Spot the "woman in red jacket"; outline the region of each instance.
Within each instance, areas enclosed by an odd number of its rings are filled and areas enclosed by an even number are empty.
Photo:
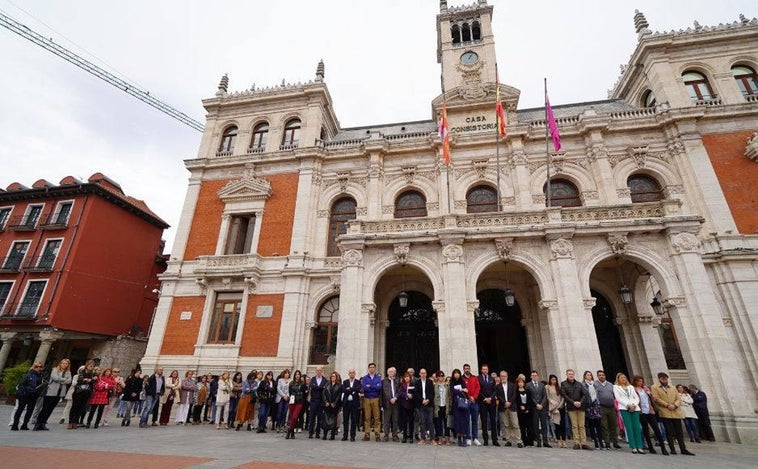
[[[89,400],[90,410],[87,420],[86,428],[90,428],[93,417],[97,411],[97,415],[94,427],[98,428],[103,414],[103,410],[109,401],[109,393],[114,389],[116,384],[111,368],[107,368],[101,373],[99,368],[96,368],[94,374],[100,378],[95,382],[93,392]]]

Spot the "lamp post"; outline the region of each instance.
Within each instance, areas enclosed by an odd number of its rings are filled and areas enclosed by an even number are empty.
[[[398,302],[400,307],[405,309],[408,305],[408,300],[409,296],[405,290],[404,285],[404,275],[405,263],[402,263],[402,268],[401,272],[402,278],[402,290],[398,295]]]
[[[621,286],[618,291],[620,297],[623,304],[632,304],[632,292],[630,288],[626,285],[623,279],[620,266],[620,259],[621,258],[617,257],[617,270]]]
[[[505,270],[505,280],[506,288],[504,292],[504,299],[507,307],[513,307],[515,303],[515,295],[512,289],[508,288],[508,269],[507,265],[508,265],[507,261],[504,262]]]

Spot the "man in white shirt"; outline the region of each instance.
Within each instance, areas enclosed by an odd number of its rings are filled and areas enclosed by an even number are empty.
[[[434,409],[434,386],[432,380],[427,378],[427,369],[421,368],[419,372],[420,378],[416,387],[416,391],[414,395],[416,407],[419,416],[420,424],[420,435],[419,444],[425,444],[427,439],[431,439],[433,445],[437,442],[434,439],[433,413]]]

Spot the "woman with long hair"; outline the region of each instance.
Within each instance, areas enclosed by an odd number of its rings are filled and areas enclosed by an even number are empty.
[[[602,428],[601,424],[602,414],[602,410],[597,395],[597,391],[594,385],[594,378],[592,372],[586,370],[583,375],[583,385],[587,399],[587,408],[585,416],[585,425],[589,439],[593,440],[596,450],[602,449]]]
[[[307,395],[307,389],[300,370],[295,370],[292,381],[290,383],[288,391],[289,397],[289,421],[287,439],[295,439],[295,426],[302,411]]]
[[[434,405],[433,420],[435,428],[436,444],[440,444],[450,445],[450,432],[447,426],[447,420],[448,410],[451,406],[451,396],[449,386],[446,382],[444,371],[439,370],[435,373],[434,388],[434,396],[435,394]]]
[[[629,382],[625,374],[621,373],[617,373],[613,390],[624,425],[625,431],[628,441],[633,453],[638,454],[644,454],[642,439],[642,434],[639,416],[640,414],[639,397],[635,389]]]
[[[232,389],[232,384],[229,371],[224,371],[217,380],[217,391],[215,404],[216,408],[215,415],[215,422],[217,430],[221,429],[220,423],[223,419],[224,414],[228,412],[228,408],[231,397]],[[227,429],[229,426],[227,423]]]
[[[682,401],[682,409],[684,413],[684,421],[685,427],[691,442],[701,443],[701,441],[698,426],[698,417],[693,406],[694,401],[689,392],[689,389],[685,385],[677,384],[676,388]]]
[[[291,381],[289,368],[282,371],[281,376],[277,381],[277,395],[275,401],[277,406],[276,419],[275,425],[277,433],[279,433],[285,430],[286,417],[289,403],[289,386]]]
[[[202,375],[195,385],[195,391],[191,394],[192,414],[192,425],[201,425],[203,416],[202,412],[208,398],[209,388],[207,381],[207,375]]]
[[[232,429],[235,425],[236,413],[242,394],[243,380],[243,376],[241,372],[238,371],[234,373],[231,381],[232,383],[232,392],[230,396],[228,418],[227,419],[228,424],[228,428]]]
[[[98,379],[94,371],[95,366],[94,361],[90,359],[85,364],[83,368],[78,374],[77,384],[72,396],[72,405],[69,417],[69,424],[68,429],[76,429],[86,410],[86,405],[93,391],[93,388]]]
[[[560,385],[556,375],[550,374],[546,388],[549,406],[549,424],[553,427],[556,440],[561,448],[566,448],[566,438],[565,423],[566,419],[565,412],[565,402],[560,390]]]
[[[49,380],[49,384],[44,395],[42,408],[38,416],[33,430],[38,431],[44,431],[49,430],[46,425],[50,416],[62,397],[65,396],[72,381],[72,376],[70,370],[70,360],[64,357],[51,371]]]
[[[169,420],[173,405],[177,399],[181,382],[179,378],[178,370],[173,370],[165,381],[165,389],[164,394],[160,397],[161,411],[159,421],[159,426],[166,426]]]
[[[268,371],[265,376],[264,380],[258,385],[257,394],[259,403],[258,420],[258,426],[257,433],[266,433],[266,425],[268,414],[273,408],[276,392],[276,385],[272,371]]]
[[[116,382],[112,375],[112,368],[107,368],[101,372],[99,368],[95,368],[95,373],[98,379],[95,383],[93,392],[89,400],[90,409],[87,421],[86,428],[90,428],[93,417],[97,412],[94,428],[99,428],[105,406],[109,403],[109,393],[115,388]]]
[[[235,417],[236,425],[236,431],[240,430],[245,423],[247,426],[247,431],[251,431],[254,411],[255,399],[255,393],[257,389],[258,383],[256,379],[257,371],[253,369],[247,376],[242,385],[241,397],[240,397]]]
[[[638,395],[641,411],[639,415],[643,434],[647,444],[648,450],[651,454],[656,454],[655,448],[651,440],[649,428],[652,428],[654,435],[660,446],[662,454],[667,455],[669,454],[667,450],[658,424],[653,397],[650,390],[645,384],[642,376],[634,376],[632,381]]]
[[[327,433],[331,432],[329,439],[334,441],[338,425],[338,415],[342,402],[342,385],[340,377],[338,373],[334,371],[330,374],[328,383],[325,385],[323,393],[324,407],[323,440],[327,440]]]
[[[132,414],[132,408],[135,403],[139,401],[143,383],[143,379],[139,369],[134,369],[125,381],[121,400],[126,403],[122,417],[121,426],[129,426]]]
[[[457,368],[452,371],[449,385],[451,396],[451,404],[453,408],[454,431],[457,438],[457,444],[461,447],[466,446],[465,440],[469,432],[470,414],[468,402],[468,392],[465,381],[462,377],[461,371]]]
[[[521,438],[523,442],[524,446],[534,446],[534,430],[531,421],[531,413],[528,402],[529,394],[526,388],[526,377],[522,374],[518,374],[515,385],[516,389],[517,417],[521,434]]]
[[[412,377],[408,371],[402,377],[398,391],[399,411],[399,422],[403,432],[403,438],[402,443],[413,443],[414,433],[414,396],[415,390]]]
[[[188,420],[188,415],[192,406],[197,388],[197,384],[194,377],[194,371],[190,370],[185,372],[185,376],[182,380],[179,386],[179,398],[176,418],[175,421],[177,425],[184,425]]]

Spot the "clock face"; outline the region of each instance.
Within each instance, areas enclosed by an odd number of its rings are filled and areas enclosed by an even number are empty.
[[[470,65],[476,63],[478,60],[478,54],[472,51],[467,51],[461,55],[460,60],[461,63],[466,65]]]

